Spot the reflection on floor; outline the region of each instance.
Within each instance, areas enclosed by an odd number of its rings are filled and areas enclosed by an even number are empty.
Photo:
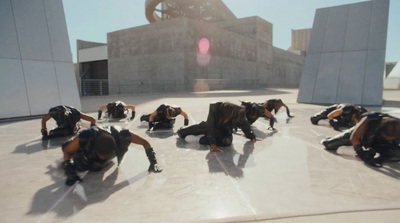
[[[0,216],[1,222],[141,222],[248,222],[257,221],[280,222],[329,222],[320,215],[328,214],[330,219],[347,219],[342,215],[338,218],[336,213],[346,213],[354,219],[364,217],[363,223],[375,220],[370,213],[377,213],[383,219],[398,219],[400,206],[400,163],[387,164],[382,168],[371,168],[364,165],[355,155],[352,148],[341,148],[336,154],[325,151],[319,143],[321,139],[337,134],[324,120],[316,126],[310,124],[309,117],[326,107],[296,103],[297,91],[285,89],[273,90],[236,92],[232,95],[229,91],[209,94],[180,94],[163,96],[153,95],[122,97],[117,99],[136,106],[137,114],[135,120],[99,120],[98,125],[119,125],[149,140],[164,171],[158,174],[146,172],[149,164],[143,148],[132,144],[121,166],[117,168],[116,161],[100,172],[82,172],[83,182],[71,187],[64,186],[65,176],[59,166],[62,158],[61,143],[71,137],[42,141],[40,134],[40,119],[0,123],[0,139],[2,143],[0,168],[1,204]],[[275,126],[277,131],[268,130],[268,120],[260,119],[252,125],[260,141],[255,143],[249,142],[240,130],[234,134],[233,146],[223,148],[223,153],[210,153],[208,147],[180,139],[175,133],[183,124],[183,117],[178,116],[173,130],[146,132],[147,123],[140,123],[139,116],[153,112],[162,102],[180,106],[190,116],[190,124],[206,120],[209,102],[226,101],[237,103],[241,100],[261,102],[273,98],[282,98],[295,117],[288,120],[283,107],[276,115],[278,122]],[[97,116],[97,106],[115,100],[115,97],[82,98],[83,110],[93,117]],[[399,117],[398,107],[384,108],[388,112]],[[54,127],[55,123],[49,120],[49,128]],[[83,129],[89,127],[89,123],[83,123]]]

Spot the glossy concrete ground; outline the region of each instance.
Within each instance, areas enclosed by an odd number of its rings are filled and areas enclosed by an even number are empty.
[[[132,145],[119,169],[114,162],[107,170],[96,173],[82,173],[83,182],[71,187],[64,186],[65,176],[59,166],[62,158],[60,144],[69,138],[56,139],[42,142],[40,132],[40,119],[0,123],[1,148],[0,153],[0,222],[255,222],[398,222],[400,217],[400,165],[395,163],[377,169],[366,166],[356,158],[351,148],[341,148],[336,155],[325,151],[319,143],[322,138],[337,134],[324,120],[318,127],[310,124],[309,117],[326,106],[302,104],[296,103],[297,89],[267,89],[254,91],[224,91],[199,94],[180,94],[82,98],[83,111],[97,118],[97,108],[111,101],[119,99],[136,106],[137,116],[133,121],[112,122],[108,120],[98,121],[102,125],[120,125],[149,140],[157,153],[158,161],[165,170],[158,174],[147,172],[148,162],[143,147]],[[139,121],[140,115],[152,112],[162,103],[178,105],[189,115],[191,124],[207,119],[209,102],[226,101],[237,103],[241,100],[262,102],[274,98],[281,98],[290,108],[295,117],[287,121],[284,109],[277,114],[276,132],[267,130],[268,122],[261,118],[253,125],[256,135],[263,140],[256,143],[249,142],[240,131],[234,135],[233,146],[225,148],[222,154],[209,153],[208,148],[195,143],[188,143],[178,138],[175,133],[183,124],[183,118],[178,116],[174,131],[146,132],[147,125]],[[400,91],[384,91],[385,102],[383,110],[400,118]],[[51,127],[56,124],[51,120],[47,123]],[[90,126],[84,122],[84,127]]]

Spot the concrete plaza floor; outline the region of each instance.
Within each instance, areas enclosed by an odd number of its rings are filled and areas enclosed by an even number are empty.
[[[0,152],[0,206],[0,222],[256,222],[398,222],[400,218],[400,163],[390,163],[381,168],[372,168],[365,165],[356,157],[351,147],[341,148],[336,154],[325,151],[319,142],[322,138],[339,133],[330,128],[327,121],[321,121],[319,126],[310,125],[309,117],[327,106],[296,103],[298,89],[265,89],[251,91],[219,91],[198,93],[184,93],[125,96],[85,97],[81,99],[82,111],[97,118],[97,110],[102,105],[115,100],[120,100],[136,106],[136,117],[133,121],[123,120],[118,122],[106,119],[98,121],[98,125],[119,125],[147,139],[156,151],[159,164],[164,168],[162,173],[147,173],[148,161],[142,146],[132,144],[122,164],[118,169],[115,162],[102,172],[82,172],[83,182],[70,187],[64,185],[65,177],[60,165],[62,159],[61,144],[71,137],[41,141],[40,118],[0,123],[0,137],[2,148]],[[180,106],[189,116],[191,124],[207,119],[209,103],[219,101],[227,101],[239,104],[239,100],[260,102],[279,97],[288,105],[295,118],[287,119],[284,107],[277,114],[276,132],[268,130],[268,121],[261,118],[253,124],[253,128],[260,141],[255,143],[249,142],[239,130],[234,136],[233,146],[224,148],[222,153],[210,153],[207,147],[177,138],[176,132],[183,124],[183,116],[178,116],[173,131],[162,131],[146,132],[147,123],[140,123],[139,116],[153,112],[162,103]],[[384,91],[384,106],[372,108],[400,117],[400,91]],[[49,120],[48,127],[55,127],[55,121]],[[89,123],[83,121],[83,129],[89,127]]]

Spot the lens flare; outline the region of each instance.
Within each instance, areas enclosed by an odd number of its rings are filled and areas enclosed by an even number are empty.
[[[197,53],[197,61],[198,65],[203,66],[207,66],[210,62],[211,58],[210,54],[205,54]]]
[[[200,39],[198,44],[199,52],[202,54],[207,54],[209,52],[210,46],[210,42],[207,38],[204,38]]]

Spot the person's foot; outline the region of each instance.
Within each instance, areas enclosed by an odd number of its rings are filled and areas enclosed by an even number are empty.
[[[310,117],[310,120],[313,125],[318,125],[318,121],[319,121],[316,117],[312,116],[314,117]]]
[[[324,147],[324,149],[328,150],[335,151],[339,148],[337,147],[328,147],[329,145],[329,137],[327,138],[320,141],[322,142],[320,142]]]
[[[140,118],[141,123],[143,120],[144,122],[144,116],[143,114]]]
[[[183,133],[182,130],[182,128],[180,128],[177,132],[178,136],[183,139],[186,137]]]

